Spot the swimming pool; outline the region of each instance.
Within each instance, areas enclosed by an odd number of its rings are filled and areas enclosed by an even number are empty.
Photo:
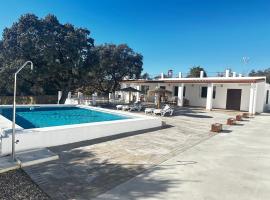
[[[133,113],[80,105],[36,105],[32,106],[18,105],[16,111],[16,138],[19,142],[15,145],[16,151],[22,151],[67,144],[113,136],[120,134],[127,135],[134,132],[156,129],[162,127],[162,122],[160,118]],[[0,108],[0,157],[11,153],[12,136],[12,106],[6,106],[2,105]]]
[[[82,108],[73,106],[67,107],[40,107],[32,106],[30,107],[16,108],[16,124],[20,126],[25,129],[35,128],[39,128],[57,126],[76,124],[91,123],[95,122],[110,121],[127,119],[132,118],[126,116],[103,112],[95,110]],[[4,108],[0,109],[0,113],[5,117],[10,120],[12,120],[12,108]]]

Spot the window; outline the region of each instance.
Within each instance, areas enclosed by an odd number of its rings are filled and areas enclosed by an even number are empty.
[[[206,98],[207,96],[207,87],[201,87],[201,98]]]
[[[178,96],[178,86],[175,86],[174,89],[174,96]]]
[[[213,89],[213,99],[215,99],[216,95],[216,86],[214,86]]]
[[[178,96],[178,92],[179,88],[180,87],[176,86],[174,88],[174,96]],[[184,85],[183,92],[183,97],[185,97],[186,92],[186,88]]]
[[[160,89],[166,89],[166,86],[160,86]]]
[[[269,104],[269,90],[267,90],[266,97],[266,104]]]
[[[141,89],[142,94],[147,94],[147,93],[149,90],[149,86],[145,85],[143,85],[142,84]]]
[[[207,87],[201,87],[201,98],[207,98]],[[211,98],[215,99],[216,97],[216,86],[214,86],[213,89],[213,97]]]

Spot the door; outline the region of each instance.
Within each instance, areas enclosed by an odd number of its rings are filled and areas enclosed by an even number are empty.
[[[241,102],[241,96],[242,90],[240,89],[227,89],[227,94],[226,109],[231,110],[240,110]]]

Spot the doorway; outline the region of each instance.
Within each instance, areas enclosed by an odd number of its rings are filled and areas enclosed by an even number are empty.
[[[227,89],[227,94],[226,109],[231,110],[240,110],[241,102],[241,98],[242,90],[240,89]]]

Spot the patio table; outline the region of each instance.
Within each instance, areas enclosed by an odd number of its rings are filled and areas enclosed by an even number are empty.
[[[145,108],[145,114],[152,114],[154,110],[154,108]]]
[[[130,109],[131,108],[127,105],[125,106],[123,106],[122,109],[123,110],[125,111]]]
[[[154,109],[153,113],[156,115],[159,114],[161,114],[162,109]]]
[[[117,110],[121,110],[123,107],[123,105],[116,105]]]

